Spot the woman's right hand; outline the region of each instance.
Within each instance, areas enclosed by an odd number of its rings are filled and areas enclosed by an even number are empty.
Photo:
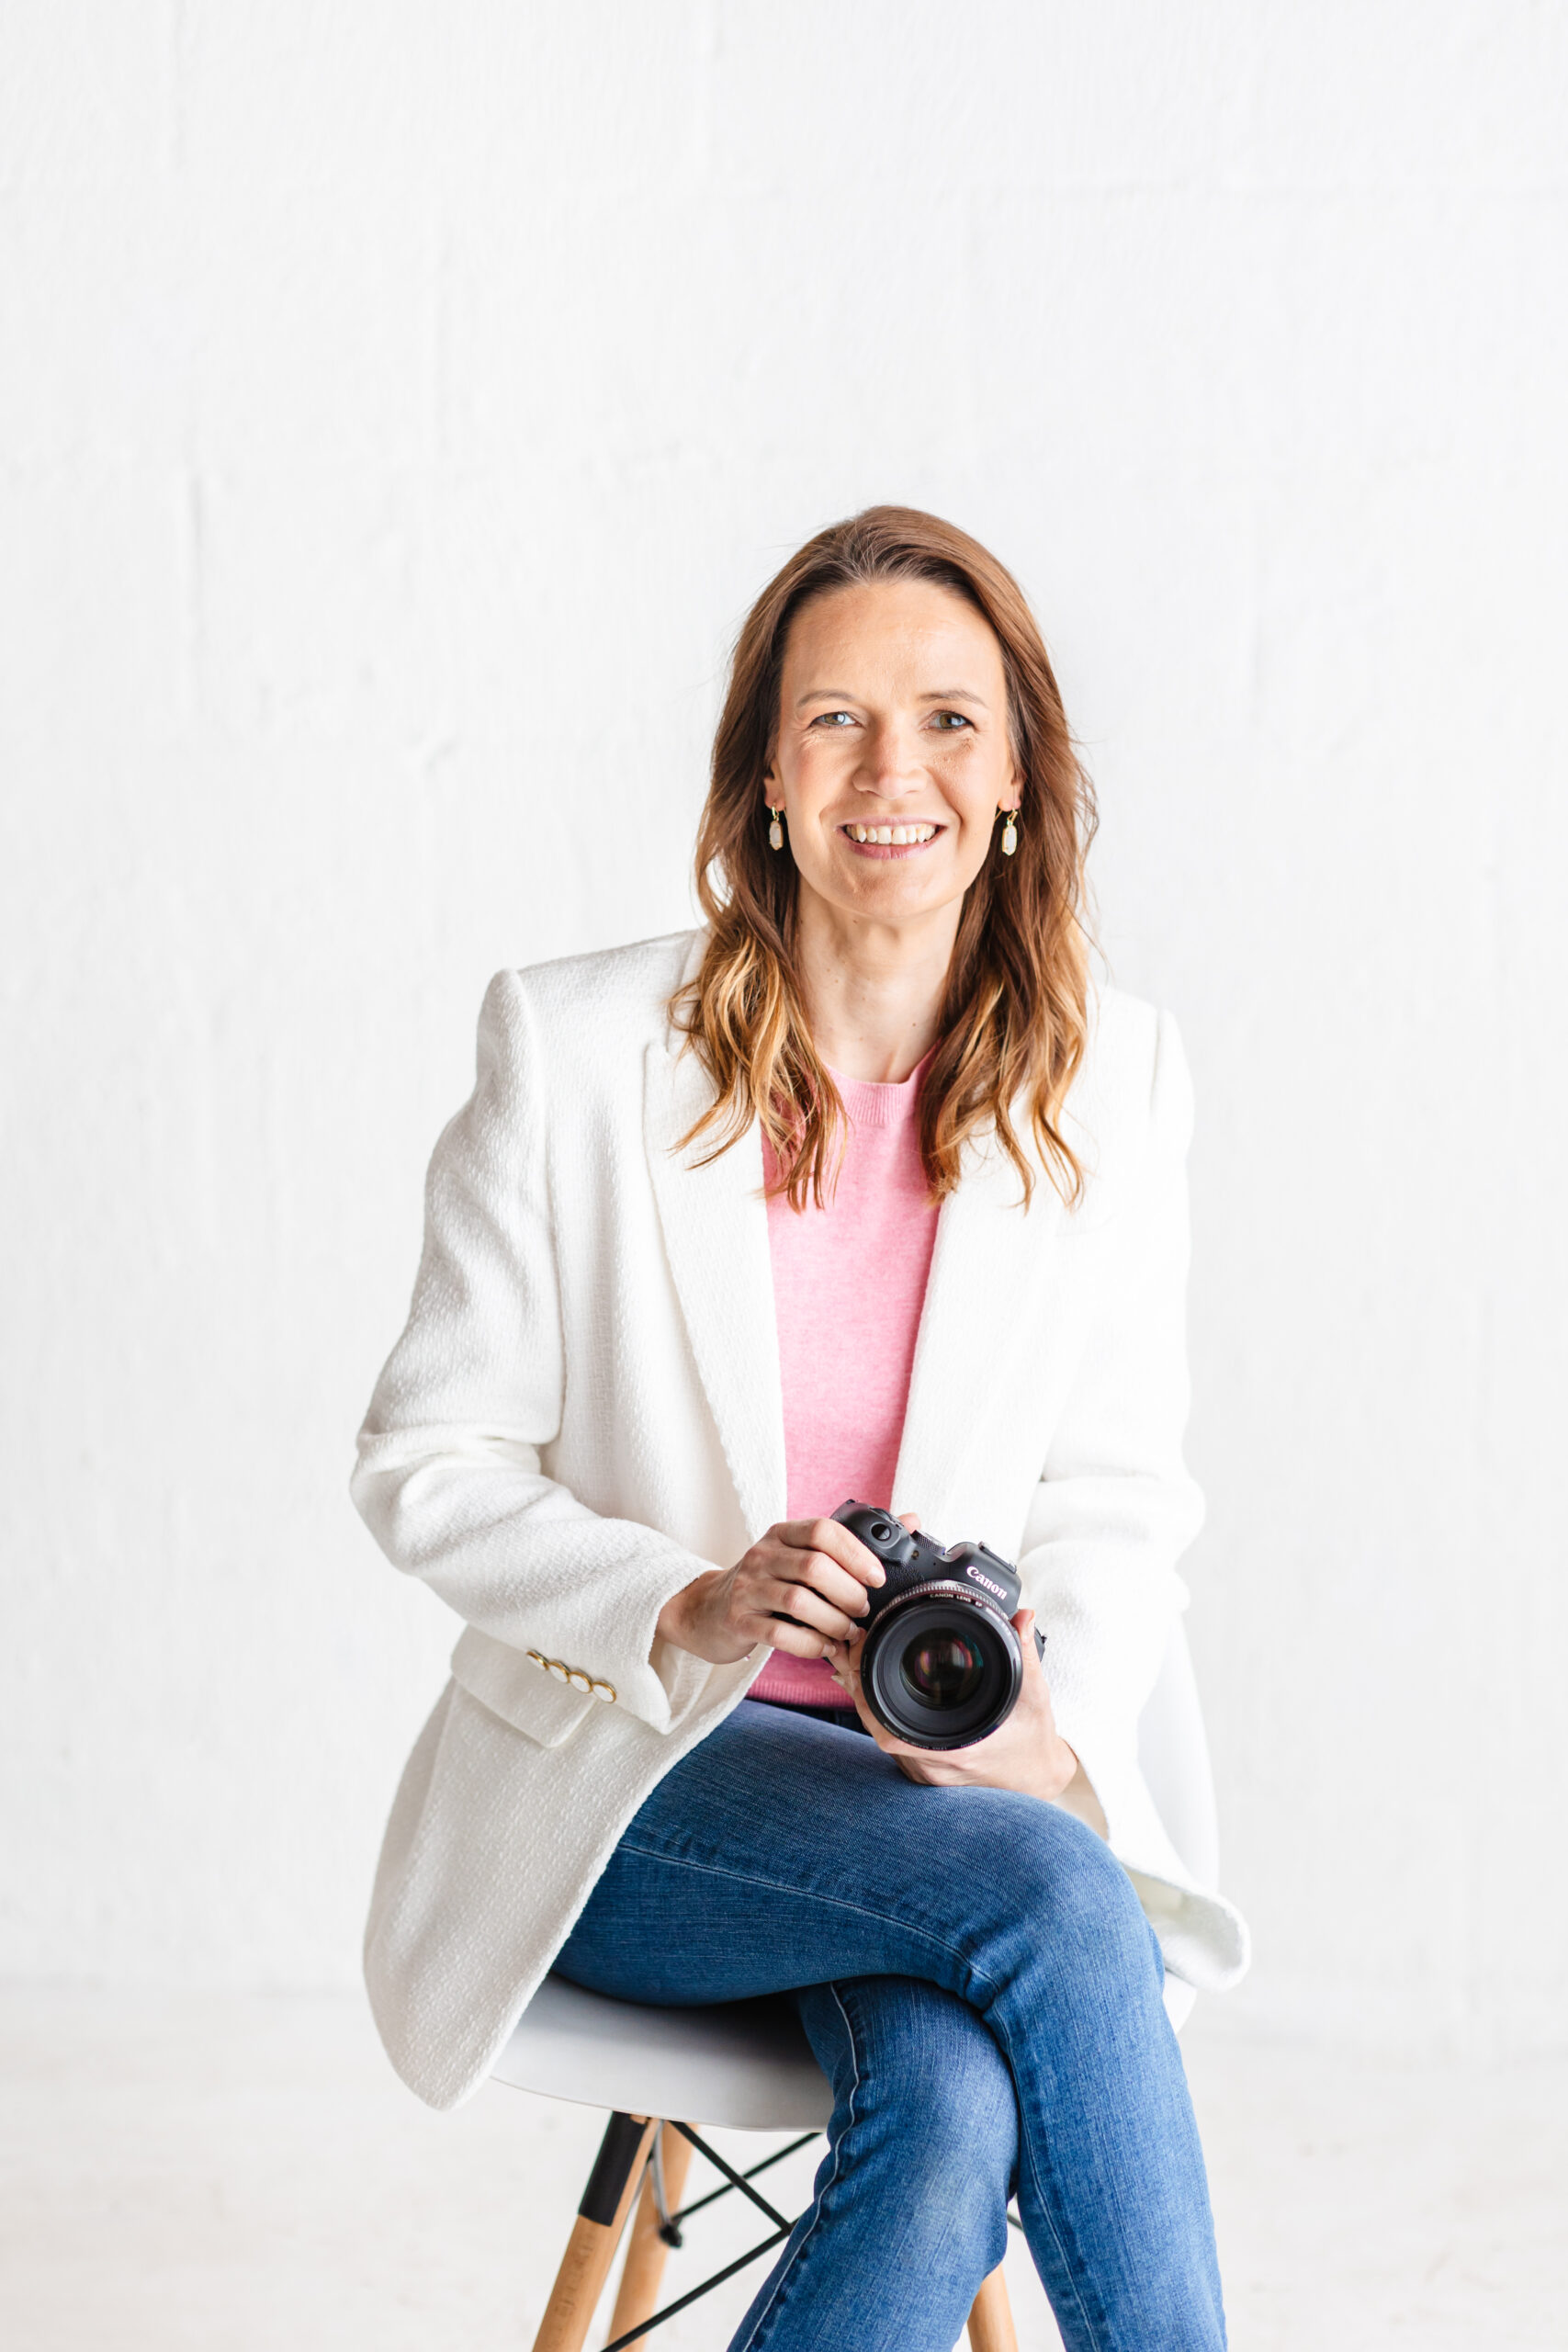
[[[775,1523],[728,1571],[707,1571],[666,1601],[656,1624],[659,1636],[712,1664],[738,1663],[761,1642],[802,1658],[839,1657],[867,1610],[866,1592],[886,1580],[881,1563],[844,1526],[829,1518]]]

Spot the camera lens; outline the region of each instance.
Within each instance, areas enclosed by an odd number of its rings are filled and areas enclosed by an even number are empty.
[[[1016,1635],[1007,1618],[992,1603],[944,1580],[942,1585],[928,1585],[874,1612],[861,1659],[862,1687],[872,1713],[891,1733],[916,1745],[937,1749],[961,1747],[987,1736],[1010,1713],[1021,1686],[1021,1660]]]
[[[927,1707],[942,1710],[964,1706],[977,1693],[985,1668],[977,1649],[955,1632],[943,1629],[933,1629],[909,1641],[899,1660],[901,1680],[910,1696]]]

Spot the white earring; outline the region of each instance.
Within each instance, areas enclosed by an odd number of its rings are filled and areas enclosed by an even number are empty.
[[[772,850],[777,852],[783,850],[784,840],[783,826],[781,821],[782,809],[770,807],[771,824],[769,830],[769,841]]]
[[[1000,844],[1003,854],[1010,857],[1015,854],[1018,840],[1015,810],[1004,810],[1006,820],[1002,833]]]

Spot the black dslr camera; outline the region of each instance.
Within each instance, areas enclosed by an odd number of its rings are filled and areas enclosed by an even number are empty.
[[[909,1533],[889,1511],[851,1500],[832,1514],[878,1558],[886,1573],[884,1586],[871,1592],[860,1670],[866,1704],[886,1730],[908,1743],[931,1749],[950,1749],[975,1744],[995,1731],[1012,1711],[1021,1688],[1022,1658],[1017,1634],[1010,1621],[1021,1603],[1021,1585],[1015,1567],[976,1543],[959,1543],[942,1550],[926,1533]],[[1035,1633],[1037,1655],[1043,1655],[1043,1636]]]

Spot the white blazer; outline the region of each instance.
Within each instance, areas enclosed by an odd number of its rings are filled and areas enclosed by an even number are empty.
[[[708,1080],[667,1021],[671,991],[697,967],[700,933],[497,976],[480,1012],[476,1090],[438,1141],[428,1178],[424,1250],[407,1326],[379,1378],[360,1439],[354,1499],[393,1565],[423,1577],[465,1620],[446,1688],[405,1768],[383,1844],[366,1939],[367,1978],[378,2027],[396,2069],[433,2106],[455,2105],[479,2086],[564,1941],[624,1829],[654,1786],[741,1698],[770,1653],[715,1668],[655,1638],[663,1601],[707,1566],[729,1565],[787,1509],[781,1393],[759,1130],[704,1167],[675,1148],[708,1099]],[[1046,1180],[1025,1215],[1016,1173],[992,1144],[977,1151],[941,1212],[893,1498],[945,1541],[975,1536],[1017,1563],[1042,1630],[1057,1721],[1100,1798],[1113,1850],[1134,1876],[1173,1973],[1203,1990],[1228,1986],[1246,1968],[1247,1929],[1230,1905],[1195,1885],[1168,1841],[1136,1766],[1136,1726],[1186,1590],[1173,1566],[1202,1518],[1179,1448],[1189,1397],[1183,1338],[1190,1085],[1174,1023],[1135,1000],[1106,991],[1095,1005],[1090,1047],[1067,1108],[1088,1193],[1070,1215]]]

